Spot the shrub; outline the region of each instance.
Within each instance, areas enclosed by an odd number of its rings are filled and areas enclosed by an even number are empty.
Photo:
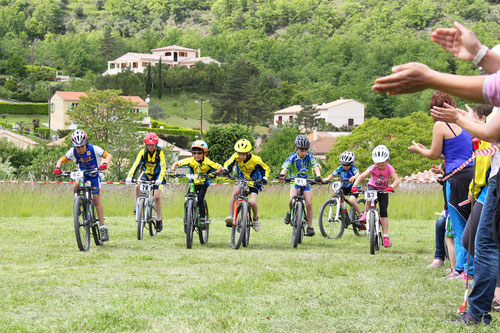
[[[0,113],[17,114],[48,114],[48,103],[8,103],[0,102]]]

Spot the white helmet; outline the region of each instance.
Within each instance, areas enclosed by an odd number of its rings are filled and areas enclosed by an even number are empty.
[[[372,152],[372,159],[374,163],[380,163],[384,162],[388,160],[390,156],[388,148],[384,145],[377,145]]]
[[[86,145],[88,142],[88,137],[86,132],[82,130],[78,129],[71,134],[70,140],[71,139],[72,147],[80,147]]]
[[[339,160],[342,165],[348,165],[352,164],[355,160],[355,154],[350,150],[344,152],[340,155]]]

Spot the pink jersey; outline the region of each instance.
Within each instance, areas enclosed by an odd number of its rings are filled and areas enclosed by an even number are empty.
[[[378,190],[384,190],[389,186],[390,176],[395,170],[390,164],[386,164],[385,169],[382,171],[377,168],[376,165],[372,165],[369,170],[370,170],[370,173],[371,177],[368,183],[368,185],[372,185],[373,186]]]

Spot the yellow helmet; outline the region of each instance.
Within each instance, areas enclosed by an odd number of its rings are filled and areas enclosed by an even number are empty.
[[[252,145],[250,141],[246,139],[241,139],[237,141],[234,147],[235,151],[239,153],[247,153],[251,151],[252,149]]]

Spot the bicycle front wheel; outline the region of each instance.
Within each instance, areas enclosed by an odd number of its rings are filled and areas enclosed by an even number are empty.
[[[207,244],[209,235],[209,224],[205,224],[204,229],[200,228],[199,229],[199,236],[200,244]],[[205,215],[206,222],[207,221],[209,221],[209,215],[207,203],[204,199]]]
[[[78,247],[81,251],[88,251],[90,247],[90,223],[88,220],[88,214],[84,198],[78,195],[75,199],[73,209],[75,234]]]
[[[367,216],[369,230],[370,246],[370,254],[375,254],[375,251],[377,247],[377,232],[375,228],[375,213],[372,211],[370,211]]]
[[[137,219],[137,239],[142,241],[143,237],[144,226],[146,222],[146,207],[145,198],[141,197],[139,197],[137,201],[136,209]]]
[[[235,218],[236,223],[233,224],[231,236],[231,245],[233,249],[239,249],[240,246],[245,236],[248,216],[248,207],[246,202],[240,201],[238,204],[237,210]]]
[[[90,205],[88,209],[90,213],[89,214],[89,220],[91,221],[92,227],[92,233],[94,240],[95,244],[98,246],[102,245],[103,243],[101,239],[99,224],[99,220],[95,218],[95,214],[94,207],[93,205]]]
[[[186,245],[189,250],[190,248],[191,250],[193,241],[194,221],[195,211],[196,207],[194,207],[194,200],[190,199],[189,199],[186,204],[186,219],[185,223],[186,223],[185,227],[186,235]]]
[[[251,225],[252,217],[251,209],[248,210],[248,211],[246,227],[245,234],[244,238],[242,242],[243,247],[247,247],[249,243],[250,236],[250,232],[252,227]]]
[[[304,212],[304,208],[302,202],[298,201],[297,201],[293,210],[292,225],[292,237],[291,244],[292,248],[297,248],[298,243],[299,244],[303,227],[302,226],[302,221]]]
[[[344,232],[345,224],[345,218],[344,213],[340,205],[340,201],[338,197],[334,197],[326,201],[325,202],[320,209],[319,216],[318,224],[323,237],[330,239],[337,238],[341,238]]]
[[[152,205],[148,205],[148,219],[147,223],[149,231],[150,236],[154,236],[157,234],[156,225],[156,210],[154,202],[153,201]],[[153,216],[153,210],[155,214]]]

